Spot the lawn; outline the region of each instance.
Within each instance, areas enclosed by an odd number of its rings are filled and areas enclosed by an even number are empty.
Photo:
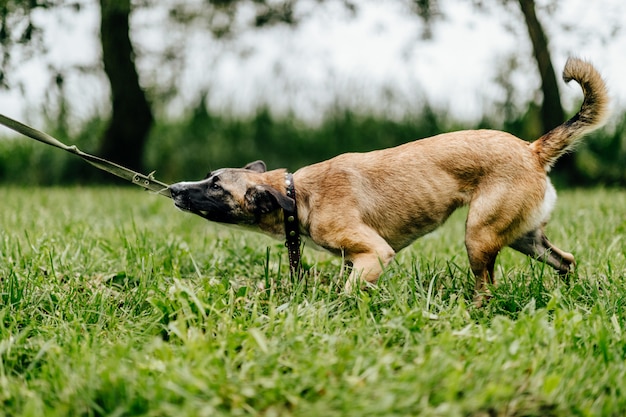
[[[488,306],[478,310],[471,304],[473,283],[463,245],[463,211],[456,213],[442,228],[402,251],[375,289],[354,295],[342,295],[341,260],[305,247],[304,259],[310,275],[305,282],[291,282],[283,243],[255,234],[218,226],[174,209],[169,200],[133,188],[3,188],[0,215],[0,415],[13,416],[416,416],[619,416],[626,412],[626,190],[563,190],[547,232],[554,244],[577,255],[578,271],[564,283],[547,267],[506,249],[497,260],[498,285]]]

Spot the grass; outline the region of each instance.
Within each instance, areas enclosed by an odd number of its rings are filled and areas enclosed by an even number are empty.
[[[463,212],[456,213],[442,228],[400,253],[375,290],[351,296],[341,294],[340,259],[307,249],[304,256],[311,275],[306,282],[291,282],[283,243],[258,235],[224,228],[175,210],[167,199],[132,189],[104,188],[3,188],[0,215],[0,415],[13,416],[292,416],[571,416],[623,415],[626,410],[626,242],[626,191],[602,189],[563,191],[547,233],[553,242],[577,255],[578,273],[563,283],[551,270],[507,249],[498,260],[499,284],[488,307],[476,310],[471,303],[473,285],[463,247]]]

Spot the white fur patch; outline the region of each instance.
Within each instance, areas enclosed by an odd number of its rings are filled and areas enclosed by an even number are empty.
[[[528,217],[528,221],[526,225],[528,231],[535,230],[545,224],[549,219],[551,213],[556,204],[557,196],[556,191],[548,177],[546,179],[546,186],[543,199],[540,206],[535,209],[531,216]]]
[[[551,213],[555,206],[557,200],[557,196],[556,191],[549,178],[546,178],[546,188],[539,214],[540,219],[540,224],[546,222],[549,218]]]

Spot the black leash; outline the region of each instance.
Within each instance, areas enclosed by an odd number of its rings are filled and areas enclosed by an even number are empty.
[[[0,123],[8,128],[28,137],[49,145],[56,147],[78,156],[95,167],[108,172],[158,194],[171,198],[169,185],[157,180],[153,177],[154,172],[147,175],[142,174],[129,169],[99,157],[84,152],[80,150],[75,146],[68,146],[51,136],[1,114],[0,115]]]
[[[300,247],[301,241],[297,211],[297,207],[294,203],[294,209],[290,211],[283,208],[284,221],[286,238],[285,246],[287,247],[288,253],[291,277],[297,277],[300,279],[302,275]],[[296,201],[296,193],[292,173],[287,173],[285,177],[286,195]]]

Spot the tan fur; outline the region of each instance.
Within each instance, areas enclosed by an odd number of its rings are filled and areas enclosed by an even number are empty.
[[[501,131],[481,130],[448,133],[390,148],[366,153],[348,153],[298,170],[293,175],[297,196],[296,202],[301,231],[318,245],[344,257],[354,265],[346,285],[348,292],[361,282],[374,283],[397,252],[425,234],[437,228],[460,206],[469,205],[465,242],[472,270],[476,278],[477,303],[481,303],[487,291],[487,284],[494,284],[494,264],[500,249],[508,246],[547,263],[562,273],[567,273],[575,262],[573,256],[553,246],[542,232],[557,197],[546,174],[553,162],[583,134],[599,126],[606,116],[607,94],[602,80],[591,64],[577,59],[569,59],[564,72],[565,80],[574,79],[582,85],[586,97],[578,114],[531,144]],[[239,170],[222,170],[214,175],[240,199],[251,186],[268,185],[284,194],[284,170],[261,172]],[[283,236],[282,211],[277,209],[255,217],[252,226],[278,237]],[[255,203],[250,197],[250,207],[243,209],[253,213]]]

